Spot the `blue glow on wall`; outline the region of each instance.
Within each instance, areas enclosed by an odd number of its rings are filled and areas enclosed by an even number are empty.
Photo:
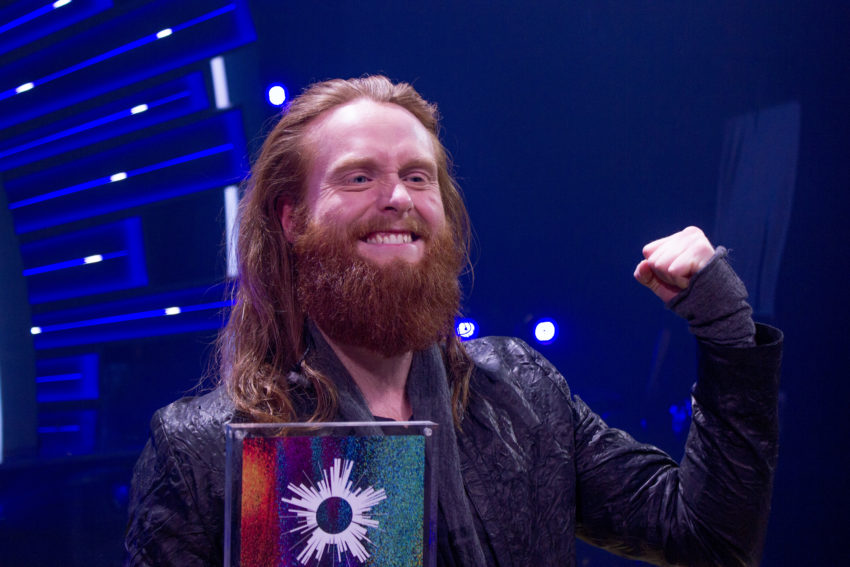
[[[112,2],[108,0],[74,0],[63,5],[58,2],[50,2],[24,13],[17,10],[18,6],[12,5],[0,10],[0,21],[7,22],[0,27],[0,54],[2,54],[47,36],[105,10],[112,6]]]
[[[255,38],[247,3],[243,1],[224,4],[220,1],[174,3],[162,0],[149,3],[92,27],[0,68],[0,77],[5,99],[0,98],[0,131],[16,125],[132,84],[245,44]],[[147,42],[143,49],[129,48],[125,38],[135,35]],[[171,35],[158,41],[156,31],[171,28]],[[200,15],[175,23],[167,21],[187,17],[186,12],[202,12]],[[20,87],[31,82],[33,87],[19,94]],[[177,33],[191,26],[191,33]],[[96,64],[107,60],[109,64]]]
[[[36,362],[37,375],[36,379],[37,389],[37,399],[39,403],[60,402],[97,399],[99,395],[99,358],[97,354],[89,353],[71,357],[40,359]]]
[[[130,177],[141,175],[218,154],[228,152],[234,149],[233,144],[223,144],[213,147],[183,155],[164,161],[147,165],[136,169],[120,172],[49,192],[38,196],[10,203],[8,208],[12,210],[19,208],[57,198],[100,186],[125,180]]]
[[[10,97],[28,92],[38,87],[87,68],[161,39],[165,39],[173,34],[236,9],[236,4],[229,4],[221,8],[190,20],[142,37],[138,39],[122,45],[63,69],[58,70],[45,76],[23,83],[29,87],[22,90],[22,85],[18,85],[5,91],[0,91],[0,101]],[[170,33],[161,33],[168,29]]]
[[[89,305],[65,310],[37,314],[33,316],[33,338],[35,347],[40,350],[194,331],[219,329],[224,322],[223,314],[233,303],[224,298],[224,286],[216,285],[132,298],[114,302]]]
[[[110,212],[204,190],[223,187],[240,181],[246,173],[244,136],[239,111],[231,110],[201,121],[51,168],[47,168],[30,175],[7,179],[5,185],[9,198],[16,232],[20,234]]]
[[[39,417],[40,424],[38,428],[39,438],[39,451],[42,456],[61,457],[89,454],[94,451],[96,438],[95,434],[98,414],[96,410],[88,409],[84,410],[56,411],[41,411]]]
[[[108,100],[98,107],[20,134],[0,142],[0,169],[10,169],[103,140],[111,138],[210,107],[202,75],[198,71],[177,79],[121,98]]]
[[[28,243],[21,246],[21,251],[30,300],[33,304],[143,286],[148,283],[141,224],[139,217],[132,217],[119,221]]]

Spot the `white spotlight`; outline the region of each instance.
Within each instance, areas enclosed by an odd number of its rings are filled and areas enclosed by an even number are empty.
[[[157,39],[161,39],[169,36],[172,35],[173,31],[171,28],[167,28],[160,31],[156,34]]]
[[[149,108],[147,104],[142,104],[135,106],[130,110],[133,115],[141,113],[147,111]]]
[[[456,332],[458,336],[464,339],[468,339],[472,338],[477,335],[478,330],[476,322],[470,319],[464,319],[458,321],[456,325]]]
[[[88,256],[83,259],[84,263],[84,264],[88,264],[97,263],[103,261],[103,256],[99,254],[95,254],[95,255]]]
[[[120,172],[114,174],[110,176],[110,181],[113,182],[121,181],[126,179],[127,177],[127,173],[125,172]]]
[[[168,315],[175,315],[181,313],[181,311],[180,307],[169,307],[164,309],[165,314]]]
[[[535,327],[534,332],[535,338],[540,342],[545,344],[553,341],[557,335],[557,326],[553,320],[549,319],[545,319],[538,322]]]
[[[33,82],[27,82],[15,88],[16,93],[19,94],[33,89],[35,85],[34,84]]]
[[[286,101],[287,95],[285,88],[281,85],[274,85],[269,88],[267,93],[269,102],[273,105],[278,106],[282,105]]]

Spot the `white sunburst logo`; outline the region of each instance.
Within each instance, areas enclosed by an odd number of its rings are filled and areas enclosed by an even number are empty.
[[[302,565],[306,565],[314,554],[317,562],[321,560],[326,548],[331,545],[336,547],[337,560],[341,562],[343,553],[349,553],[362,563],[370,556],[363,543],[372,541],[367,537],[367,528],[378,528],[379,522],[371,517],[371,509],[386,498],[385,490],[368,487],[351,489],[353,484],[349,478],[355,462],[335,458],[330,468],[322,472],[323,479],[314,487],[289,483],[286,488],[297,496],[280,500],[290,505],[289,511],[296,515],[298,525],[288,532],[309,536],[306,545],[296,558]]]

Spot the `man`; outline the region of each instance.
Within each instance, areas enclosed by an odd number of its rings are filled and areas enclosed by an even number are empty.
[[[265,143],[240,208],[239,251],[240,272],[236,302],[220,341],[221,385],[205,397],[181,399],[155,414],[151,439],[136,466],[127,539],[128,565],[213,565],[223,560],[224,424],[229,421],[428,419],[443,425],[438,430],[438,565],[575,565],[575,536],[613,551],[660,564],[703,565],[757,565],[766,525],[777,446],[776,405],[781,336],[777,330],[753,325],[744,287],[701,231],[692,227],[647,245],[634,276],[688,320],[700,343],[700,377],[694,389],[694,418],[682,463],[605,425],[579,398],[571,397],[565,381],[547,361],[519,340],[488,338],[461,345],[452,329],[459,304],[458,276],[467,261],[468,218],[439,141],[436,111],[407,84],[394,84],[382,77],[320,82],[292,102]]]

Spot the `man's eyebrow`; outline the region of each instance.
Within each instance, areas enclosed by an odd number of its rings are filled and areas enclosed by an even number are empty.
[[[348,170],[357,169],[361,169],[372,170],[377,168],[377,163],[372,158],[356,157],[352,157],[348,158],[344,158],[331,165],[331,172],[335,174]]]
[[[332,174],[339,174],[351,170],[361,169],[371,171],[376,170],[380,168],[376,160],[366,157],[352,157],[348,158],[343,158],[337,162],[331,165],[330,170]],[[421,169],[436,173],[438,169],[437,163],[432,159],[424,156],[413,158],[403,163],[401,169],[403,171],[417,169]]]
[[[438,166],[434,160],[426,157],[418,157],[410,160],[404,163],[402,170],[422,169],[433,172],[437,172]]]

